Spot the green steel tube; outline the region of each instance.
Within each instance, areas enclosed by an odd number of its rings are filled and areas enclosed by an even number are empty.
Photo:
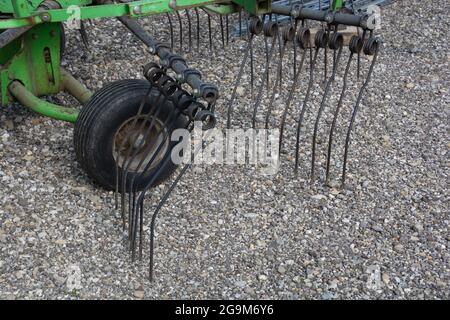
[[[32,93],[25,88],[19,81],[12,81],[8,88],[11,93],[21,104],[38,113],[51,118],[55,119],[69,122],[74,123],[78,116],[79,111],[75,108],[59,106],[42,100],[37,97]]]
[[[61,82],[62,90],[66,91],[75,98],[82,104],[87,103],[91,97],[93,93],[89,90],[81,83],[72,76],[72,75],[62,68],[61,69]]]

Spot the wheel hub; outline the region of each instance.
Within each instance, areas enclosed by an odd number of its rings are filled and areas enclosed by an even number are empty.
[[[116,133],[114,140],[113,151],[114,158],[119,167],[123,170],[138,173],[142,172],[149,162],[153,159],[149,169],[155,168],[161,162],[169,147],[169,139],[164,139],[167,134],[167,130],[163,123],[157,117],[153,122],[153,117],[148,117],[148,115],[140,115],[128,119],[125,123],[123,123]],[[160,149],[157,155],[153,155]],[[159,146],[163,144],[161,148]]]

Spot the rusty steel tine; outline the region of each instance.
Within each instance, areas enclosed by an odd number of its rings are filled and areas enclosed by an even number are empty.
[[[284,43],[282,49],[282,54],[280,58],[280,60],[277,67],[277,77],[275,81],[269,101],[266,117],[265,122],[265,129],[268,129],[268,126],[272,110],[274,100],[277,90],[277,88],[281,82],[281,73],[278,72],[278,69],[281,68],[283,58],[286,46],[286,43]]]
[[[253,46],[250,46],[250,81],[251,95],[253,98],[254,80],[254,61]],[[249,21],[251,18],[250,14],[249,16],[248,14],[246,21],[246,29],[249,34],[249,38],[250,38],[252,33],[250,32],[249,32]]]
[[[328,70],[328,46],[325,46],[324,51],[324,84],[327,80]],[[329,36],[330,28],[330,26],[328,25],[326,30],[327,34],[327,36]]]
[[[200,43],[200,19],[199,12],[197,8],[194,9],[196,16],[196,29],[197,47],[197,51],[199,51]]]
[[[314,70],[316,65],[318,54],[320,50],[328,45],[328,33],[323,30],[319,30],[315,36],[315,47],[316,47],[315,51],[314,56],[310,62],[310,77],[306,93],[304,99],[302,109],[301,109],[297,125],[296,142],[296,146],[295,151],[296,155],[295,160],[295,167],[294,171],[296,175],[298,171],[299,161],[299,147],[301,127],[308,102],[313,84],[314,76]]]
[[[241,63],[238,75],[237,75],[235,83],[227,108],[228,112],[227,113],[227,128],[231,128],[231,116],[234,109],[234,101],[236,97],[237,89],[240,83],[248,57],[253,40],[254,36],[255,35],[251,34],[250,37],[247,47],[244,54],[244,57]]]
[[[187,18],[188,24],[188,48],[189,52],[191,52],[192,46],[192,32],[191,19],[188,8],[187,10],[186,8],[185,13]]]
[[[297,63],[297,50],[296,41],[297,41],[296,37],[294,37],[293,42],[293,78],[295,78]],[[294,22],[294,27],[295,31],[297,31],[298,23],[298,21],[297,18]],[[291,20],[291,26],[292,24],[292,18]]]
[[[224,31],[223,18],[221,14],[219,16],[220,24],[221,34],[222,46],[224,50],[225,47],[225,38]]]
[[[154,259],[154,234],[156,218],[165,202],[166,202],[171,193],[181,179],[184,174],[191,165],[192,164],[188,163],[182,169],[180,173],[172,184],[166,192],[163,197],[160,201],[152,216],[151,220],[150,231],[150,255],[149,274],[149,278],[152,283],[153,279]]]
[[[278,30],[275,30],[276,34],[272,34],[272,42],[269,54],[269,59],[268,59],[265,67],[265,71],[263,74],[263,78],[259,87],[254,106],[253,110],[252,121],[252,127],[254,130],[256,123],[256,116],[261,102],[263,91],[264,88],[267,81],[265,79],[268,73],[268,71],[270,67],[270,63],[278,37]]]
[[[142,260],[143,254],[143,248],[144,232],[144,227],[143,210],[144,204],[142,201],[139,206],[139,215],[140,225],[139,229],[140,233],[139,238],[139,260]]]
[[[171,185],[165,193],[158,204],[151,218],[150,231],[150,256],[149,275],[150,281],[153,281],[154,257],[154,235],[155,225],[156,219],[162,207],[166,202],[168,198],[176,186],[187,171],[192,165],[191,162],[184,165],[180,172]],[[204,148],[205,144],[206,143],[202,143],[194,152],[194,157],[200,150]],[[209,137],[208,133],[204,138],[205,142]]]
[[[348,75],[353,58],[354,54],[352,51],[349,56],[344,74],[343,79],[343,85],[338,103],[334,113],[332,122],[329,135],[328,146],[327,156],[326,169],[326,184],[328,185],[329,183],[331,156],[334,132],[337,120],[338,115],[343,103],[343,101],[347,87],[347,83]]]
[[[169,28],[170,38],[171,50],[175,49],[174,48],[174,36],[172,20],[169,13],[166,13],[167,19],[168,17]]]
[[[297,47],[296,43],[297,41],[298,40],[294,39],[293,46],[293,78],[295,78],[297,70]]]
[[[365,53],[373,56],[372,62],[369,68],[366,79],[361,87],[353,110],[349,126],[348,127],[345,143],[344,158],[342,176],[342,188],[345,184],[346,174],[347,159],[351,133],[353,126],[353,124],[363,96],[363,94],[370,80],[372,74],[379,50],[379,44],[378,39],[374,38],[369,38],[368,41],[372,47],[367,50],[371,53],[366,52],[366,48],[368,45],[368,43],[365,44],[366,47],[364,49]]]
[[[250,80],[251,96],[253,99],[254,81],[254,65],[253,67],[254,61],[253,46],[250,46]]]
[[[143,145],[148,137],[154,126],[156,118],[157,118],[163,106],[159,106],[154,113],[153,115],[149,113],[146,119],[142,124],[140,127],[138,132],[142,132],[144,128],[145,123],[149,122],[150,119],[150,124],[148,128],[146,130],[143,138],[141,143],[136,149],[133,153],[128,159],[123,178],[122,183],[123,185],[126,181],[127,176],[128,178],[128,170],[133,162],[138,153],[144,145]],[[129,197],[130,195],[129,202],[129,213],[131,218],[130,221],[133,221],[134,217],[131,210],[131,190],[129,190]],[[131,189],[131,182],[129,188]]]
[[[264,37],[265,52],[266,60],[266,65],[270,64],[269,63],[269,53],[267,37]],[[269,68],[266,68],[266,86],[269,87],[270,78],[269,75]]]
[[[313,184],[315,177],[315,161],[316,147],[317,137],[321,115],[322,115],[331,87],[332,83],[334,82],[339,62],[342,53],[343,39],[343,35],[339,33],[335,33],[332,37],[331,42],[336,42],[329,44],[335,46],[331,49],[335,51],[338,50],[336,63],[334,64],[331,76],[328,80],[324,91],[322,99],[317,115],[314,126],[314,129],[312,141],[312,149],[311,168],[311,172],[310,183]]]
[[[139,218],[140,224],[142,224],[143,217],[138,215],[140,215],[139,209],[142,211],[142,203],[138,203],[136,206],[136,194],[135,187],[136,187],[135,183],[136,175],[133,175],[132,180],[130,184],[133,189],[133,196],[131,212],[132,212],[132,222],[134,227],[131,232],[130,240],[133,245],[131,246],[132,254],[132,259],[135,259],[135,244],[137,233],[137,222]],[[168,138],[169,138],[167,134],[164,134],[164,138],[160,143],[157,149],[150,160],[146,165],[142,172],[138,175],[141,176],[147,173],[156,157],[160,152],[163,146],[166,142]],[[166,120],[165,125],[169,122],[171,122],[171,126],[169,128],[169,132],[173,129],[176,119],[182,114],[179,110],[176,115],[171,117]],[[142,159],[137,170],[139,170],[143,163]],[[141,248],[140,253],[141,255]]]
[[[360,77],[361,63],[361,52],[358,52],[357,61],[357,78],[359,81]],[[363,42],[365,41],[366,31],[367,30],[363,30],[362,34],[362,38]],[[358,29],[358,36],[359,34],[359,27]]]
[[[256,118],[259,107],[260,106],[263,93],[263,90],[266,83],[267,83],[267,90],[268,92],[269,90],[268,84],[266,80],[267,79],[262,79],[261,85],[259,86],[253,110],[252,121],[252,128],[255,128],[256,124]],[[264,77],[266,77],[269,71],[268,71],[270,67],[270,60],[273,54],[273,50],[276,43],[277,38],[275,35],[272,40],[272,44],[271,49],[269,53],[269,58],[265,68]]]
[[[265,122],[265,129],[268,129],[268,126],[272,110],[274,100],[277,90],[279,83],[281,88],[282,77],[282,73],[278,71],[278,70],[282,68],[282,62],[288,43],[295,39],[296,28],[291,25],[285,27],[282,32],[283,34],[283,41],[282,50],[279,61],[277,67],[277,77],[275,82],[269,102]]]
[[[162,141],[158,146],[156,150],[149,161],[147,163],[142,171],[138,176],[140,177],[146,174],[151,165],[161,150],[168,137],[165,133]],[[171,115],[171,116],[166,119],[163,125],[163,127],[167,127],[170,122],[170,125],[168,131],[169,133],[174,127],[174,125],[176,121],[181,114],[181,110],[178,110],[172,114]],[[134,174],[131,181],[130,186],[131,184],[131,190],[133,190],[137,187],[135,184],[136,179],[137,175],[135,174]],[[144,163],[145,159],[141,159],[135,171],[139,171]],[[150,149],[154,146],[150,145],[143,151],[145,151],[144,153],[150,152]]]
[[[118,208],[118,203],[119,183],[119,161],[116,161],[116,166],[115,171],[116,175],[115,196],[116,203],[115,205],[117,210]],[[148,89],[145,95],[141,101],[138,110],[138,115],[142,114],[143,108],[145,106],[145,102],[146,98],[150,93],[152,89]],[[125,224],[126,224],[124,211],[122,209],[122,214],[123,230],[125,230]],[[125,138],[120,145],[118,151],[120,155],[120,150],[124,149],[124,145],[126,140]],[[132,127],[135,127],[137,120],[136,118],[132,123]],[[125,158],[122,162],[122,167],[123,165],[124,160],[125,162]],[[124,204],[124,202],[122,202],[122,207]],[[123,194],[124,190],[122,190]]]
[[[307,48],[305,47],[302,51],[302,56],[298,67],[298,71],[295,75],[288,97],[285,104],[285,108],[282,117],[280,128],[279,147],[279,151],[281,155],[283,136],[285,125],[285,123],[290,106],[295,90],[297,86],[298,82],[304,63],[307,53]],[[311,53],[311,47],[310,49],[310,55]]]
[[[131,150],[128,151],[122,162],[122,172],[121,176],[122,180],[121,182],[122,190],[121,198],[122,204],[122,214],[125,215],[125,199],[127,171],[131,162],[130,155],[131,157]],[[164,94],[160,94],[157,99],[157,100],[154,104],[150,105],[150,109],[146,116],[145,121],[141,124],[139,128],[139,132],[141,131],[146,123],[148,118],[152,117],[152,123],[159,112],[161,108],[157,107],[165,101],[160,98],[166,99],[163,95]],[[132,212],[130,211],[128,212],[129,220],[129,239],[130,237],[132,225],[130,223],[132,216]],[[126,137],[123,141],[127,141],[131,135],[131,131]],[[133,122],[133,129],[136,125],[137,119],[135,118]],[[125,164],[126,160],[128,162]],[[134,154],[136,154],[136,150]]]
[[[85,24],[83,20],[81,20],[80,23],[80,28],[79,30],[82,41],[86,50],[89,50],[89,40],[88,35],[87,33]]]
[[[124,160],[124,162],[127,161],[126,165],[123,171],[122,180],[122,190],[126,190],[126,183],[128,174],[128,170],[131,164],[138,152],[137,152],[143,146],[139,145],[139,147],[133,153],[133,155],[128,154],[128,155]],[[163,107],[157,106],[155,112],[153,113],[149,112],[145,120],[141,125],[139,129],[139,132],[141,132],[148,121],[151,116],[151,118],[149,128],[148,132],[149,131],[153,128],[155,120],[159,113],[162,108]],[[130,223],[132,219],[132,213],[130,209],[129,211],[129,222],[130,238],[131,236],[131,232],[132,224]],[[123,205],[124,203],[125,192],[122,192],[123,196]],[[144,138],[141,143],[144,143],[145,139],[146,138]]]
[[[207,16],[208,26],[209,39],[209,43],[210,51],[212,51],[212,34],[211,23],[211,19],[210,15],[206,12]]]
[[[143,207],[143,203],[145,196],[146,192],[149,188],[156,180],[161,172],[160,168],[164,167],[171,161],[171,157],[167,157],[160,165],[159,163],[154,175],[152,175],[146,186],[144,188],[140,193],[138,198],[135,202],[138,204],[139,208]],[[152,216],[150,231],[150,279],[152,282],[153,255],[154,241],[154,230],[156,217],[154,213]],[[160,208],[161,208],[176,185],[177,184],[172,183],[171,187],[169,189],[164,195],[158,204],[157,208],[156,208],[155,212],[158,213]],[[182,170],[182,172],[187,170],[187,168],[191,163],[187,163]],[[180,173],[175,180],[178,182],[181,178]],[[185,127],[188,128],[192,121]]]
[[[141,176],[145,175],[151,165],[161,150],[167,138],[167,134],[164,134],[164,136],[163,140],[158,146],[156,150],[148,162],[143,170],[139,175],[140,176]],[[175,122],[181,114],[182,113],[178,110],[172,114],[171,113],[171,117],[167,118],[163,125],[165,127],[167,127],[170,122],[169,130],[168,128],[169,133],[174,127]],[[133,189],[136,187],[135,183],[136,175],[133,175],[131,182],[131,185]],[[138,165],[136,171],[139,171],[143,164],[145,159],[141,159],[141,160]],[[150,152],[150,149],[154,146],[150,145],[144,150],[145,152],[143,153]]]
[[[142,171],[139,175],[139,177],[145,175],[148,171],[150,169],[151,165],[159,153],[169,137],[165,132],[162,140],[159,144],[151,159],[147,163]],[[130,184],[133,191],[133,199],[132,203],[133,203],[132,209],[133,216],[137,217],[132,221],[137,221],[138,217],[141,221],[140,222],[142,225],[142,217],[139,218],[139,214],[140,207],[136,206],[136,193],[135,189],[137,187],[135,183],[137,175],[134,173]],[[177,111],[168,118],[166,120],[163,126],[166,127],[170,123],[168,130],[168,132],[171,132],[175,125],[176,120],[182,115],[181,111],[177,109]],[[142,158],[136,170],[139,171],[144,162]],[[131,238],[135,240],[136,234],[136,229],[134,231]],[[145,152],[149,149],[153,146],[148,146]],[[132,255],[134,260],[134,249]],[[142,253],[140,249],[140,256]],[[140,203],[140,206],[144,204]]]
[[[183,52],[183,27],[182,20],[180,14],[178,10],[174,10],[176,14],[179,24],[179,31],[180,29],[179,36],[179,47],[180,53]]]
[[[157,150],[153,155],[149,162],[145,165],[145,167],[139,175],[140,176],[144,176],[150,168],[151,164],[154,160],[160,151],[165,141],[168,137],[167,135],[164,135],[163,141],[164,142],[159,145]],[[169,126],[168,132],[169,132],[174,128],[175,122],[178,118],[178,117],[182,115],[181,111],[177,108],[175,112],[171,114],[171,117],[167,118],[163,126],[167,126],[168,123],[170,123],[170,128]],[[143,164],[142,161],[139,164],[138,169]]]
[[[154,114],[150,115],[150,113],[148,114],[148,118],[152,118],[149,126],[146,130],[144,135],[142,139],[143,146],[139,146],[139,150],[137,148],[131,157],[128,162],[128,167],[127,165],[126,171],[127,173],[129,167],[138,153],[144,147],[145,143],[153,128],[158,114],[162,107],[161,105]],[[134,225],[135,227],[137,217],[134,210],[135,208],[134,201],[135,200],[131,201],[131,194],[133,190],[136,174],[133,174],[131,179],[130,186],[129,208],[130,216],[130,221],[134,221]],[[140,175],[141,176],[145,174],[147,169],[149,168],[159,153],[165,141],[165,140],[159,144],[156,152],[152,156],[149,162],[147,163],[146,168]],[[133,260],[134,258],[134,252],[135,247],[134,244],[134,240],[136,236],[136,230],[132,227],[130,235],[131,244],[131,248],[133,252]],[[167,118],[162,126],[166,127],[170,120],[174,121],[173,116],[180,113],[180,111],[177,111],[168,118]],[[146,158],[140,159],[140,161],[136,170],[138,172]],[[149,144],[145,150],[144,148],[144,154],[150,151],[153,146]],[[142,132],[144,127],[142,126],[138,132]],[[164,100],[168,99],[168,97],[164,95]],[[163,105],[164,101],[160,104]],[[148,119],[145,120],[148,122]]]
[[[295,167],[294,172],[296,173],[298,172],[299,160],[299,147],[301,127],[308,102],[313,83],[314,77],[313,75],[318,55],[320,48],[316,46],[315,53],[314,51],[314,56],[310,62],[310,77],[307,89],[297,124],[296,143],[295,154],[296,152],[295,161]]]
[[[280,31],[278,34],[278,41],[279,53],[280,61],[282,61],[282,55],[283,41],[282,43],[281,38],[282,36]],[[281,80],[282,77],[282,66],[276,71]],[[276,19],[274,20],[278,21],[277,16],[276,14]],[[280,92],[281,90],[281,85],[280,87]]]
[[[226,35],[226,45],[230,44],[229,43],[229,16],[227,13],[225,16]]]

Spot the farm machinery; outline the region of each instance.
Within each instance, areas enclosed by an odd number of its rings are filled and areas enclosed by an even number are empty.
[[[298,172],[303,152],[300,146],[307,114],[313,114],[311,143],[310,182],[316,181],[318,138],[326,109],[332,111],[327,121],[329,128],[326,142],[324,181],[330,183],[332,156],[336,129],[346,105],[350,111],[344,143],[341,182],[345,182],[348,153],[353,125],[374,68],[380,45],[380,38],[374,34],[377,18],[373,14],[353,12],[343,0],[318,1],[319,7],[311,7],[307,1],[224,0],[0,0],[0,106],[17,102],[37,113],[55,119],[74,123],[74,145],[77,158],[84,171],[100,186],[116,192],[116,209],[120,209],[123,227],[127,231],[132,258],[142,257],[144,230],[144,199],[149,189],[171,178],[177,167],[172,161],[171,152],[176,143],[169,138],[176,129],[194,130],[194,123],[200,123],[204,131],[216,126],[216,106],[220,100],[225,107],[224,121],[227,128],[247,126],[254,129],[279,128],[279,148],[281,152],[287,136],[289,117],[294,119],[293,143],[285,147],[294,151],[295,164],[294,171]],[[146,46],[155,59],[142,66],[142,79],[127,79],[114,82],[93,93],[61,67],[65,41],[64,23],[77,22],[83,39],[87,41],[83,20],[115,17]],[[218,94],[225,89],[208,82],[199,70],[191,68],[183,57],[183,48],[199,48],[200,38],[205,37],[211,49],[217,31],[212,30],[212,19],[219,28],[219,39],[225,49],[231,36],[247,40],[230,94]],[[166,17],[168,39],[159,42],[144,29],[138,20],[152,14]],[[150,278],[153,273],[153,245],[155,222],[161,208],[178,182],[190,166],[189,162],[181,168],[159,202],[151,217],[150,240]],[[42,97],[56,94],[63,90],[80,102],[81,108],[57,105],[47,101]],[[237,99],[243,89],[250,95],[250,106],[241,106]],[[355,34],[346,39],[340,30],[348,25],[356,29]],[[333,87],[339,87],[333,101],[330,96]],[[248,121],[235,118],[248,113]],[[364,68],[361,56],[369,57]],[[354,96],[348,93],[350,87],[354,88]]]

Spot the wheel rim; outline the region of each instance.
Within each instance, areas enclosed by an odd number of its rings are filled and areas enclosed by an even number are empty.
[[[169,148],[169,139],[163,139],[167,134],[167,129],[161,121],[157,118],[153,121],[153,117],[149,117],[145,114],[130,118],[120,126],[115,135],[113,143],[113,156],[120,169],[125,169],[129,172],[142,173],[152,158],[154,158],[149,168],[148,172],[155,167],[161,162]],[[162,142],[163,144],[156,157],[154,155]],[[150,132],[149,131],[151,122],[153,122]],[[133,160],[130,162],[130,157]]]

